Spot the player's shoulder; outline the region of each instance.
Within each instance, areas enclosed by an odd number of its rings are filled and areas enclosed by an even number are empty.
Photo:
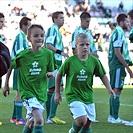
[[[52,54],[53,55],[54,54],[53,51],[50,50],[44,47],[41,49],[43,50],[45,54],[50,54],[48,55]]]
[[[89,58],[91,61],[92,62],[99,62],[100,60],[100,59],[90,54],[89,53]]]

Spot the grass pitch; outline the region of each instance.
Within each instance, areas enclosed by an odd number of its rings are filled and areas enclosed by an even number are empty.
[[[96,108],[97,120],[99,120],[99,123],[92,123],[93,132],[91,133],[133,133],[133,127],[129,127],[125,126],[122,124],[111,124],[107,123],[107,118],[109,114],[109,105],[108,103],[109,99],[109,95],[105,88],[102,86],[96,86],[98,87],[94,87],[94,92]],[[0,125],[0,133],[21,133],[23,128],[23,126],[12,124],[9,123],[9,120],[12,114],[14,97],[16,92],[11,89],[11,93],[9,96],[5,98],[2,94],[1,89],[0,92],[0,121],[3,123],[1,127]],[[46,124],[44,124],[45,133],[68,133],[68,131],[71,127],[71,126],[73,119],[70,112],[65,100],[65,96],[63,93],[63,100],[61,104],[58,108],[57,115],[60,118],[66,121],[67,122],[66,125]],[[120,101],[121,99],[120,113],[119,113],[121,118],[126,120],[131,121],[132,118],[133,120],[133,87],[131,86],[125,86],[125,87],[121,95]],[[23,118],[25,118],[26,110],[23,106]],[[45,111],[44,113],[44,119],[45,117]]]

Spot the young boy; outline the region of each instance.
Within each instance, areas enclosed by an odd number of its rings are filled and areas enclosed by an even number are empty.
[[[60,84],[62,76],[66,75],[66,85],[65,89],[66,99],[74,119],[72,126],[72,127],[69,131],[69,133],[79,133],[77,132],[84,133],[91,133],[91,122],[95,120],[95,114],[94,97],[92,85],[93,85],[93,76],[99,76],[106,87],[109,93],[115,97],[115,94],[110,85],[104,69],[99,59],[95,57],[90,54],[88,54],[90,51],[90,40],[87,34],[83,33],[80,33],[76,36],[75,41],[77,52],[78,53],[74,55],[65,60],[64,64],[62,65],[57,74],[56,81],[56,85],[55,90],[56,88],[56,93],[54,98],[55,102],[59,104],[61,100],[60,89]]]
[[[24,105],[27,110],[27,116],[26,114],[27,121],[22,133],[32,133],[32,129],[34,133],[44,133],[43,125],[44,123],[43,117],[42,113],[44,109],[43,106],[47,99],[47,77],[52,79],[53,75],[53,72],[49,72],[54,70],[54,59],[53,52],[50,51],[43,47],[44,39],[44,30],[42,26],[40,25],[31,25],[28,30],[28,32],[27,36],[28,40],[31,44],[31,48],[26,49],[22,51],[18,54],[12,59],[11,68],[9,69],[15,68],[19,68],[19,78],[18,76],[19,93],[20,95]],[[7,93],[9,94],[9,86],[5,86],[3,93],[4,96],[7,96],[6,92]]]
[[[11,58],[14,58],[16,55],[17,54],[21,51],[29,47],[28,45],[28,41],[26,35],[27,37],[27,30],[28,28],[31,24],[31,19],[27,17],[22,17],[19,22],[19,32],[16,36],[14,41],[13,44],[11,55]],[[13,107],[12,117],[10,119],[10,123],[18,125],[25,125],[26,122],[25,121],[22,116],[22,101],[19,94],[18,89],[18,77],[19,69],[17,68],[15,68],[13,72],[13,90],[17,91],[16,92],[16,94],[13,102],[14,108]],[[6,75],[6,79],[9,79],[11,75],[12,72],[11,69],[9,69]],[[5,81],[5,87],[7,83]]]

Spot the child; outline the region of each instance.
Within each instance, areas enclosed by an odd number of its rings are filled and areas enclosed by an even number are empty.
[[[94,98],[92,84],[93,86],[93,77],[94,75],[99,76],[106,87],[109,93],[113,95],[115,99],[115,94],[111,88],[105,71],[99,59],[89,54],[88,54],[90,47],[90,40],[87,34],[83,33],[79,33],[75,38],[75,42],[77,50],[77,54],[74,55],[65,60],[64,64],[62,65],[57,74],[56,81],[56,93],[54,98],[56,103],[60,104],[61,99],[60,90],[60,84],[62,76],[66,75],[66,85],[65,89],[66,99],[74,119],[72,126],[72,127],[69,131],[69,133],[79,133],[77,132],[84,133],[91,133],[91,122],[96,119],[95,118],[95,113]]]
[[[43,47],[44,39],[44,30],[42,26],[38,25],[34,24],[36,25],[31,25],[28,30],[28,34],[27,36],[28,40],[31,44],[31,48],[26,49],[22,51],[18,54],[12,59],[11,68],[9,69],[15,68],[19,68],[19,75],[18,79],[19,87],[19,92],[24,105],[27,110],[27,116],[26,114],[27,121],[22,133],[31,133],[33,129],[33,133],[44,133],[43,125],[44,123],[43,117],[42,113],[44,109],[43,106],[47,99],[47,77],[52,79],[53,75],[53,72],[49,72],[54,70],[54,57],[52,52]],[[5,86],[3,93],[4,96],[7,96],[6,93],[10,94],[9,93],[9,86]]]

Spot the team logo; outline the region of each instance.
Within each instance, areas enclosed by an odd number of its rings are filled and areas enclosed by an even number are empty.
[[[29,69],[30,74],[33,75],[39,75],[41,71],[41,68],[38,68],[39,63],[36,61],[35,60],[32,64],[32,68]]]
[[[86,81],[86,80],[88,77],[89,76],[84,74],[87,72],[83,69],[82,70],[81,68],[80,73],[81,74],[77,75],[77,80],[80,81]]]

